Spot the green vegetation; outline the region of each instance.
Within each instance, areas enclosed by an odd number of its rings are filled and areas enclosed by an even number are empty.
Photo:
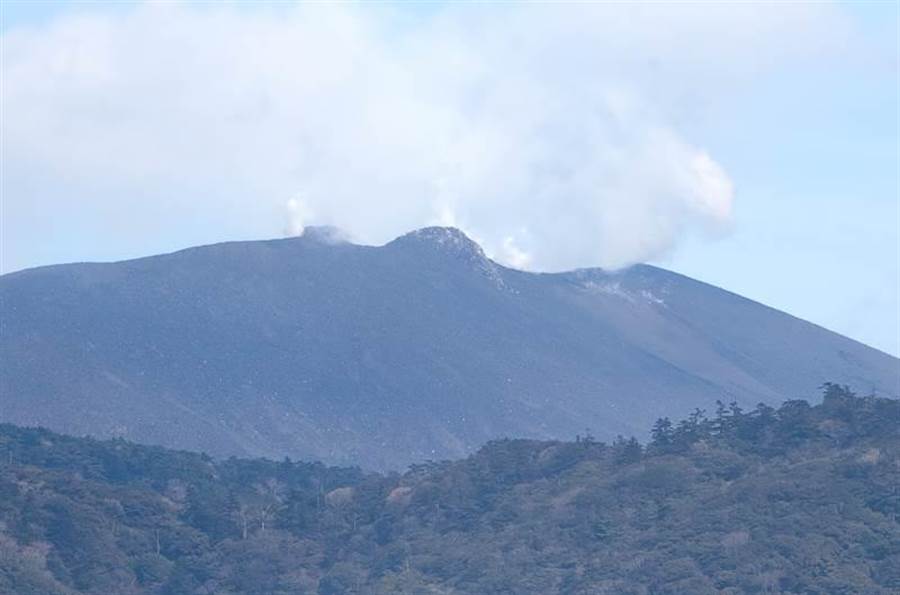
[[[622,438],[609,445],[580,437],[575,442],[495,441],[465,460],[417,465],[402,475],[380,475],[291,461],[240,460],[214,461],[207,456],[127,443],[66,437],[43,430],[0,425],[0,592],[21,594],[364,593],[893,593],[900,591],[900,401],[853,395],[846,387],[828,384],[821,406],[791,400],[777,410],[761,405],[749,413],[723,403],[710,418],[699,410],[677,423],[660,419],[647,446]]]

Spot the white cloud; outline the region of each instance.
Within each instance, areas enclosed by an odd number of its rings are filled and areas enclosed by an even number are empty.
[[[153,245],[148,239],[178,228],[216,228],[190,238],[191,242],[295,233],[308,223],[335,224],[359,242],[382,243],[415,227],[437,223],[457,225],[482,241],[487,252],[512,265],[547,270],[597,265],[614,267],[661,256],[685,233],[722,229],[732,217],[733,183],[716,158],[681,134],[677,123],[750,82],[755,72],[819,51],[825,32],[840,31],[838,16],[829,5],[583,5],[453,6],[420,15],[380,6],[306,4],[256,10],[165,3],[143,5],[132,11],[66,16],[42,28],[15,30],[3,35],[4,227],[19,231],[3,243],[15,262],[28,260],[26,241],[47,213],[60,213],[70,227],[82,221],[118,230],[117,242]]]

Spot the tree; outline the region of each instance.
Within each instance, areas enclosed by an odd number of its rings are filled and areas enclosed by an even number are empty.
[[[673,432],[673,425],[668,417],[663,417],[656,421],[651,431],[651,438],[652,446],[657,450],[661,452],[667,451],[672,446]]]
[[[635,463],[640,461],[642,456],[643,450],[641,445],[634,436],[626,440],[623,436],[618,436],[613,444],[614,454],[614,461],[619,465],[626,465]]]

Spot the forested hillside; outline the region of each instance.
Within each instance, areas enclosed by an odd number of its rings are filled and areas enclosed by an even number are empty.
[[[854,395],[844,387],[827,384],[821,406],[791,400],[776,410],[763,405],[749,412],[724,404],[709,415],[697,410],[680,422],[657,421],[650,445],[624,438],[605,445],[588,435],[569,441],[495,440],[467,459],[415,466],[403,475],[380,475],[293,461],[239,460],[216,461],[203,455],[111,441],[65,437],[43,430],[0,425],[0,592],[22,594],[361,593],[896,593],[900,588],[900,402]]]

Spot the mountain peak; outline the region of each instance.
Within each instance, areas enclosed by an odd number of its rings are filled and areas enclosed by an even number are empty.
[[[404,245],[420,245],[429,247],[460,257],[479,260],[487,259],[481,247],[458,228],[452,227],[433,226],[419,229],[408,233],[394,240],[391,244]]]
[[[419,254],[428,254],[435,255],[442,260],[460,263],[469,269],[477,272],[487,279],[496,287],[500,289],[507,289],[498,266],[488,258],[480,246],[459,229],[454,227],[431,226],[419,229],[408,233],[387,244],[387,248],[397,248]]]

